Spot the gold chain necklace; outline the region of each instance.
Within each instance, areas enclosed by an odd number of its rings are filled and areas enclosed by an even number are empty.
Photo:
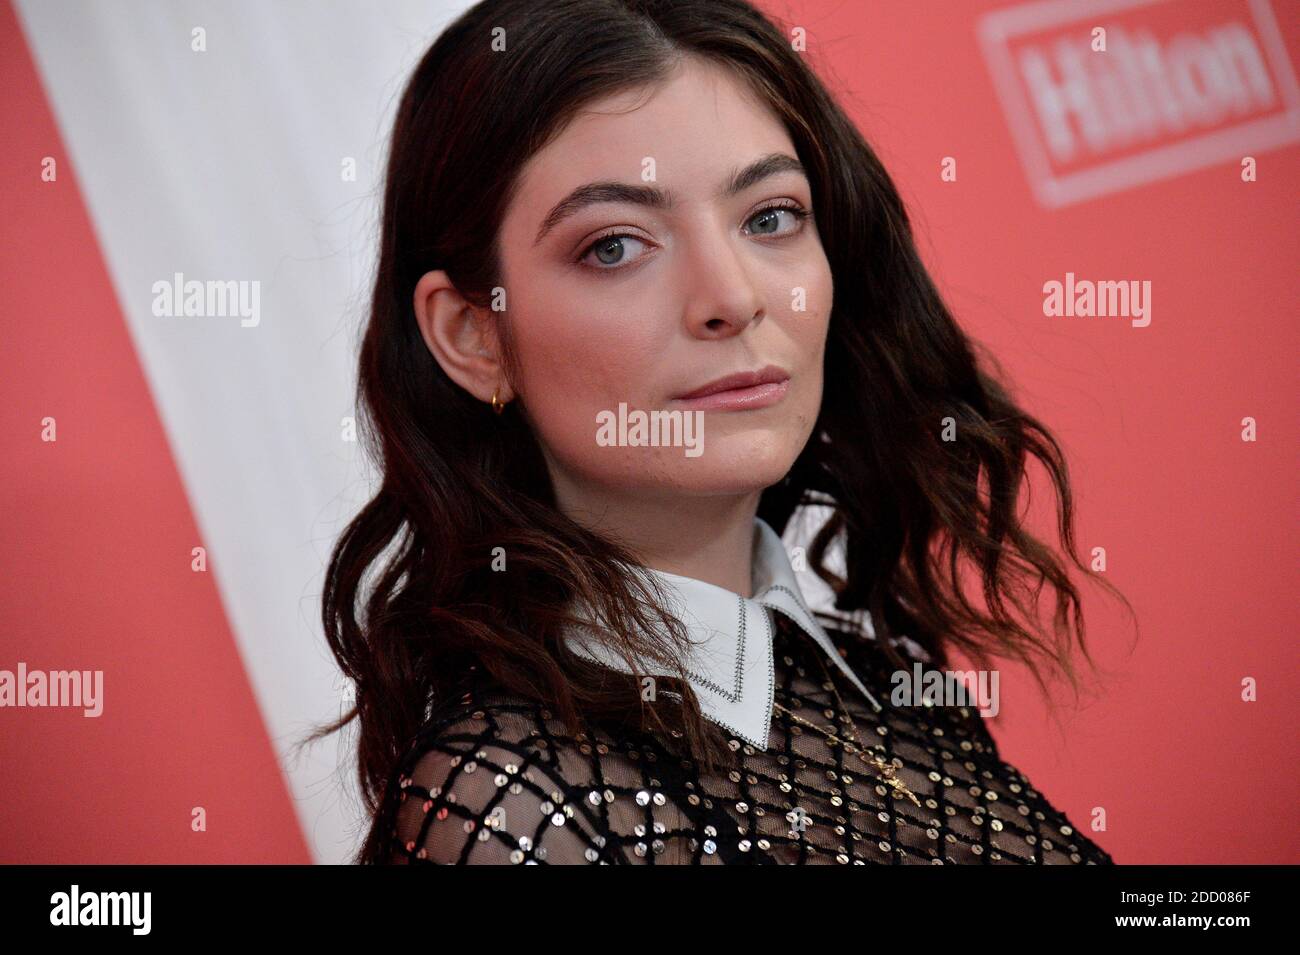
[[[879,772],[881,781],[892,788],[897,796],[898,792],[911,799],[917,807],[922,805],[919,799],[897,775],[895,766],[885,761],[873,750],[868,752],[863,750],[857,738],[858,729],[838,692],[827,668],[818,655],[818,661],[825,673],[827,682],[852,730],[852,734],[847,741],[832,733],[801,717],[774,700],[772,706],[784,712],[797,722],[814,730],[843,747],[848,752],[855,755],[865,764],[873,767]]]

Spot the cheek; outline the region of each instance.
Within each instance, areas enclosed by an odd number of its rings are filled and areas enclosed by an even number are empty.
[[[511,319],[521,375],[519,389],[540,439],[554,456],[572,468],[590,471],[593,457],[599,450],[603,459],[611,456],[596,444],[597,416],[602,411],[617,411],[620,401],[632,408],[647,407],[651,401],[650,375],[658,346],[645,333],[646,325],[630,315],[602,312],[589,296],[563,298],[557,293],[548,298],[545,307],[521,305]]]
[[[810,311],[817,317],[810,323],[809,334],[809,349],[816,354],[818,369],[822,367],[825,350],[827,346],[830,318],[833,306],[833,283],[828,263],[823,259],[823,267],[816,288],[809,293],[816,305],[810,305]]]
[[[832,304],[832,282],[828,267],[818,271],[816,279],[807,286],[807,311],[793,314],[790,329],[790,336],[801,367],[801,383],[798,400],[793,404],[798,421],[792,423],[806,433],[810,432],[819,413],[824,389],[824,363],[828,339],[830,315]]]
[[[809,308],[817,317],[817,321],[813,324],[819,347],[825,343],[829,325],[829,320],[833,304],[833,282],[828,263],[822,254],[817,280],[809,291],[810,304]]]
[[[637,333],[637,323],[626,318],[615,320],[590,310],[589,303],[575,304],[574,308],[555,311],[554,303],[544,312],[525,312],[526,318],[515,320],[515,338],[523,379],[519,387],[531,405],[608,407],[610,403],[639,401],[646,389],[650,358],[656,353],[655,344]]]

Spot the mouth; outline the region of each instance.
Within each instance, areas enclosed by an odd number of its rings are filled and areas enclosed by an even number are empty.
[[[741,372],[724,376],[695,389],[677,396],[671,401],[674,405],[687,410],[749,410],[767,407],[781,400],[788,390],[790,382],[789,373],[779,366],[769,365],[756,371]]]

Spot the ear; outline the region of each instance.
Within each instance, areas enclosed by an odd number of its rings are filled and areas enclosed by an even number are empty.
[[[500,346],[492,319],[461,296],[443,270],[426,272],[417,283],[414,294],[414,311],[421,334],[431,353],[449,377],[467,391],[484,402],[489,402],[493,393],[499,388],[498,399],[505,403],[513,399],[500,359]]]

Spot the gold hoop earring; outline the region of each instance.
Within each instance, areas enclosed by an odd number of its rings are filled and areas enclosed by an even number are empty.
[[[491,405],[494,412],[499,415],[504,411],[506,402],[499,401],[499,388],[494,390],[491,400]]]

